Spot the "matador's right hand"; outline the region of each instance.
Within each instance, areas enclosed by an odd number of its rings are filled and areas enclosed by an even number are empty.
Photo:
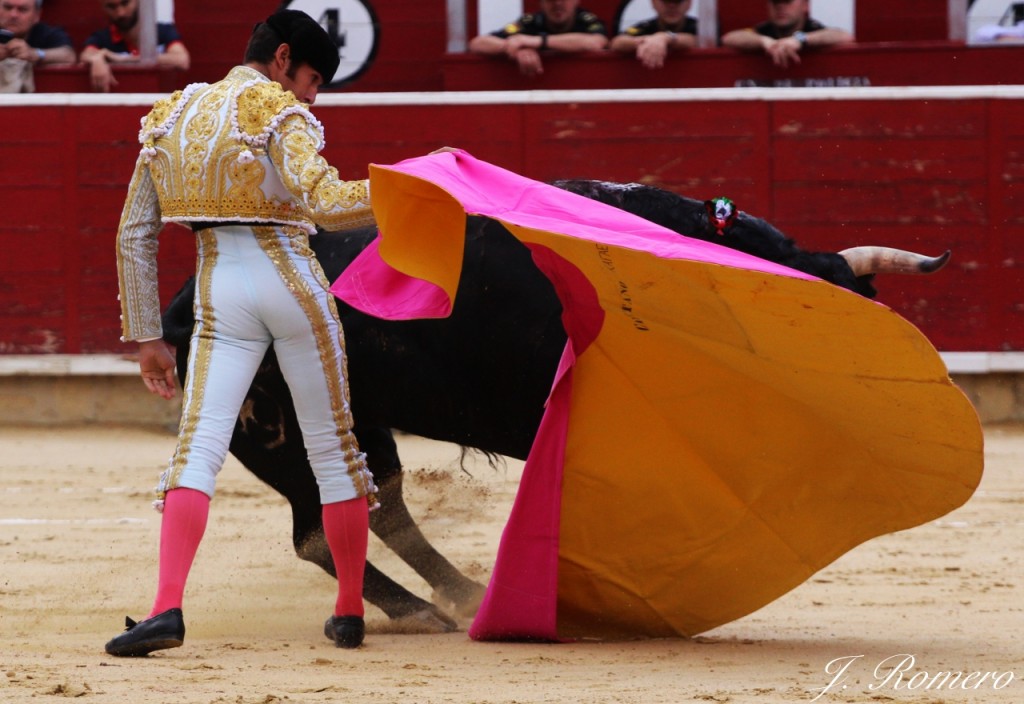
[[[139,360],[141,376],[146,386],[149,391],[166,399],[172,399],[175,395],[175,359],[169,346],[162,340],[157,339],[141,342],[139,349]]]

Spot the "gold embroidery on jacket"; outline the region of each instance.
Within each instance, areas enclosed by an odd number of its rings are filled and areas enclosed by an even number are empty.
[[[148,114],[144,119],[142,125],[142,131],[145,133],[151,133],[155,130],[164,126],[168,119],[172,114],[174,108],[181,99],[183,95],[183,90],[176,90],[169,97],[157,100]]]
[[[185,199],[199,200],[212,198],[218,191],[216,182],[205,177],[208,154],[215,146],[213,138],[222,124],[220,110],[224,103],[229,86],[225,84],[218,84],[214,89],[207,92],[198,102],[195,112],[185,125],[184,134],[186,141],[181,157],[181,161],[185,175],[184,182]]]
[[[141,338],[158,337],[162,336],[157,275],[157,241],[149,233],[161,227],[160,216],[155,193],[155,186],[141,159],[137,163],[129,187],[129,191],[120,220],[116,245],[122,336],[124,340],[133,340]]]
[[[229,201],[244,203],[250,210],[261,210],[267,207],[265,197],[260,187],[266,176],[266,167],[258,160],[242,162],[237,159],[233,159],[228,162],[226,170],[228,179],[230,183],[223,197]]]
[[[239,94],[237,101],[237,119],[239,131],[246,135],[253,137],[263,134],[273,118],[289,107],[296,105],[302,105],[290,91],[286,91],[278,84],[274,82],[262,82],[248,87]]]
[[[318,152],[320,145],[314,141],[307,124],[301,115],[291,115],[281,122],[279,139],[272,142],[269,147],[271,158],[280,162],[287,173],[293,175],[295,183],[300,189],[296,196],[304,199],[308,210],[318,214],[317,223],[329,230],[342,230],[373,224],[374,219],[370,206],[369,185],[367,180],[349,181],[341,180],[337,171]]]
[[[140,136],[159,195],[163,220],[181,222],[206,221],[275,222],[300,226],[308,233],[315,232],[314,222],[334,231],[373,223],[366,181],[344,182],[318,153],[324,144],[322,127],[304,104],[291,93],[248,67],[235,67],[223,81],[212,85],[194,84],[181,93],[159,102],[145,120]]]

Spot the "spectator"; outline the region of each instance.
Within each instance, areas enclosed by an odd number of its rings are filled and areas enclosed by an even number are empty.
[[[651,0],[656,17],[633,25],[613,38],[610,44],[610,49],[624,53],[634,53],[643,66],[650,69],[661,68],[669,52],[691,49],[696,46],[697,24],[696,20],[688,15],[693,0]]]
[[[1024,20],[1012,26],[1007,26],[995,24],[985,25],[979,28],[976,32],[976,41],[979,43],[995,43],[999,42],[1014,43],[1018,43],[1024,41]]]
[[[33,67],[43,64],[71,63],[75,61],[75,55],[70,38],[62,29],[44,24],[40,21],[42,0],[0,0],[0,28],[2,35],[0,46],[0,92],[34,92]]]
[[[1015,2],[1010,4],[1005,13],[998,23],[985,25],[977,28],[975,38],[978,43],[994,43],[1001,42],[1018,43],[1024,41],[1024,2]]]
[[[854,41],[853,35],[840,29],[826,27],[820,22],[809,17],[808,0],[768,0],[768,19],[754,27],[731,31],[722,36],[722,45],[744,51],[763,51],[777,66],[784,67],[800,62],[800,54],[804,49],[830,46]]]
[[[608,41],[605,24],[594,14],[579,7],[579,0],[539,0],[540,12],[524,14],[515,22],[487,35],[480,35],[470,41],[469,50],[476,53],[491,55],[505,55],[516,61],[522,74],[531,76],[543,73],[541,53],[546,50],[565,52],[597,51],[606,48]]]
[[[81,54],[81,61],[89,65],[91,85],[96,92],[109,92],[118,85],[111,64],[136,64],[140,61],[139,48],[139,0],[100,0],[101,6],[110,23],[108,27],[90,35]],[[190,64],[190,56],[174,25],[170,23],[157,23],[157,66],[163,68],[187,70]]]

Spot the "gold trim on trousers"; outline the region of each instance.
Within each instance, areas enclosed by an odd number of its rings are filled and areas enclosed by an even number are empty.
[[[307,235],[294,227],[237,225],[200,230],[197,234],[198,263],[194,326],[177,448],[157,488],[161,498],[168,489],[189,487],[213,496],[216,478],[224,462],[239,409],[268,348],[272,343],[295,407],[308,457],[319,487],[322,504],[343,501],[366,495],[375,503],[372,477],[351,431],[352,419],[347,389],[344,341],[337,309],[327,281],[308,244]]]

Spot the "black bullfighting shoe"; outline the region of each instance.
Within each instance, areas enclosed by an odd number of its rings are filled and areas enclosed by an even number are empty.
[[[326,636],[335,643],[337,647],[352,649],[357,648],[362,644],[365,633],[365,626],[364,619],[359,616],[332,616],[325,623],[324,631]]]
[[[108,642],[105,647],[106,652],[111,655],[127,657],[144,656],[153,651],[182,646],[185,635],[185,628],[182,611],[178,608],[173,608],[138,623],[126,616],[126,630]]]

